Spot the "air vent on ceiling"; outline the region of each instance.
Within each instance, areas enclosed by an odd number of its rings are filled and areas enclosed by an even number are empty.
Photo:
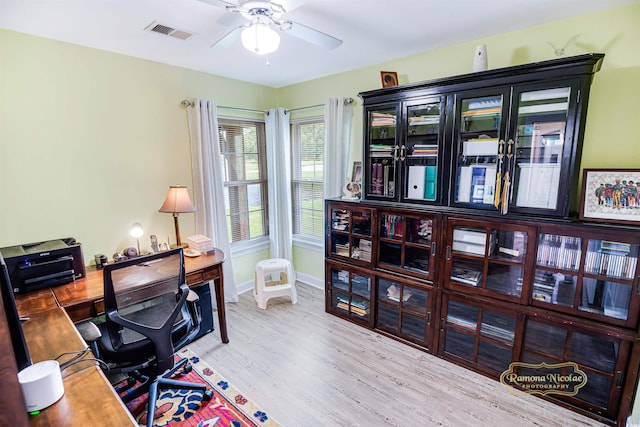
[[[154,21],[145,28],[145,31],[153,32],[184,40],[188,39],[195,34],[173,28],[166,25],[160,24]]]

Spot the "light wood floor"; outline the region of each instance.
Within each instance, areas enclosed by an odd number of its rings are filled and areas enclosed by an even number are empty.
[[[217,330],[188,346],[205,361],[285,427],[330,426],[334,427],[421,426],[600,426],[596,421],[532,396],[514,396],[498,382],[325,313],[322,290],[298,283],[298,303],[292,306],[286,297],[270,299],[267,310],[259,310],[250,292],[240,295],[240,302],[226,304],[230,343],[222,344]]]

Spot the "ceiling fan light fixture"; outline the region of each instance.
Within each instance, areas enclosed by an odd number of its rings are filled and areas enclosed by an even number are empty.
[[[241,36],[242,43],[245,48],[250,51],[261,55],[268,54],[276,51],[279,47],[280,37],[278,33],[272,29],[267,24],[259,23],[254,23],[242,31]]]

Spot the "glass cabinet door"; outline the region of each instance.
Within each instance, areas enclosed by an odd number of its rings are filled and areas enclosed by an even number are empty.
[[[436,241],[433,237],[433,232],[437,228],[435,216],[404,215],[398,212],[381,212],[379,216],[378,267],[428,279],[433,279],[435,261]]]
[[[500,192],[496,188],[496,184],[502,181],[497,171],[507,159],[505,153],[503,111],[507,97],[506,92],[482,96],[473,96],[467,97],[463,95],[460,99],[457,114],[455,150],[456,156],[455,163],[455,185],[454,202],[458,204],[471,204],[475,207],[494,209],[498,206]]]
[[[640,246],[637,242],[598,239],[588,236],[580,237],[549,231],[539,234],[537,255],[531,299],[533,305],[545,306],[572,314],[602,320],[617,325],[635,328],[638,326],[638,303],[635,290],[637,263]]]
[[[400,147],[397,140],[398,105],[368,110],[368,128],[369,132],[368,139],[367,155],[368,161],[366,177],[366,194],[374,198],[389,199],[395,199],[395,192],[397,171],[396,166],[400,153]]]
[[[370,302],[371,300],[372,278],[370,275],[361,273],[357,271],[336,265],[327,265],[327,272],[328,281],[327,286],[327,291],[329,295],[327,299],[327,310],[354,320],[370,324],[372,319]]]
[[[443,101],[407,106],[406,115],[406,130],[405,143],[401,146],[400,155],[404,170],[403,198],[412,201],[423,201],[434,202],[441,199],[439,176],[439,172],[442,167],[442,155],[441,148],[442,128],[441,117]]]
[[[379,277],[378,279],[376,327],[421,345],[428,348],[431,342],[431,319],[435,298],[431,293],[431,288],[408,283],[401,279],[390,279]]]
[[[327,243],[327,255],[336,258],[346,258],[357,264],[371,264],[372,238],[372,214],[371,209],[351,209],[345,205],[340,204],[332,206],[328,209],[329,217],[329,239]]]
[[[527,365],[519,367],[517,374],[524,376],[542,377],[562,375],[568,378],[575,370],[568,362],[575,363],[586,376],[586,381],[577,391],[573,388],[553,388],[564,393],[550,393],[546,395],[583,407],[588,406],[599,413],[610,417],[615,414],[619,404],[625,379],[624,374],[631,346],[632,337],[621,337],[612,332],[595,333],[592,324],[589,329],[577,322],[572,322],[570,327],[566,323],[548,321],[541,316],[527,319],[523,341],[522,362]],[[597,330],[603,330],[599,326]]]
[[[516,302],[521,302],[527,298],[523,293],[523,282],[525,275],[525,264],[529,243],[529,236],[533,231],[527,226],[480,226],[476,223],[469,221],[460,221],[454,220],[449,229],[451,240],[447,249],[447,279],[444,286],[466,292],[473,292]]]
[[[448,297],[444,306],[445,311],[441,324],[441,333],[444,340],[440,353],[446,358],[458,359],[495,376],[499,376],[504,371],[508,369],[513,357],[513,347],[515,339],[517,320],[515,312],[509,313],[494,309],[482,308],[483,304],[479,302],[467,301],[460,301],[452,297]]]
[[[548,210],[555,210],[559,208],[558,203],[559,190],[566,187],[561,185],[563,174],[563,161],[567,154],[565,150],[565,143],[570,145],[570,141],[566,141],[566,132],[570,101],[572,90],[571,86],[529,91],[517,94],[517,125],[514,139],[507,141],[514,147],[507,146],[507,153],[513,153],[514,169],[512,203],[513,207],[538,208]]]

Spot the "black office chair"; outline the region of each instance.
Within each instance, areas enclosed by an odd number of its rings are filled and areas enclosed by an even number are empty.
[[[138,382],[143,384],[128,392],[122,399],[126,403],[148,392],[148,403],[147,426],[153,425],[156,402],[160,389],[179,389],[202,390],[204,400],[210,400],[213,394],[204,384],[183,382],[171,378],[180,368],[189,373],[191,366],[186,358],[174,364],[174,351],[193,340],[199,331],[200,317],[196,303],[198,296],[186,286],[184,260],[182,248],[109,264],[104,269],[104,296],[106,321],[98,325],[100,333],[93,343],[92,348],[98,357],[109,364],[109,374],[123,373],[129,376],[126,388],[131,388]]]

